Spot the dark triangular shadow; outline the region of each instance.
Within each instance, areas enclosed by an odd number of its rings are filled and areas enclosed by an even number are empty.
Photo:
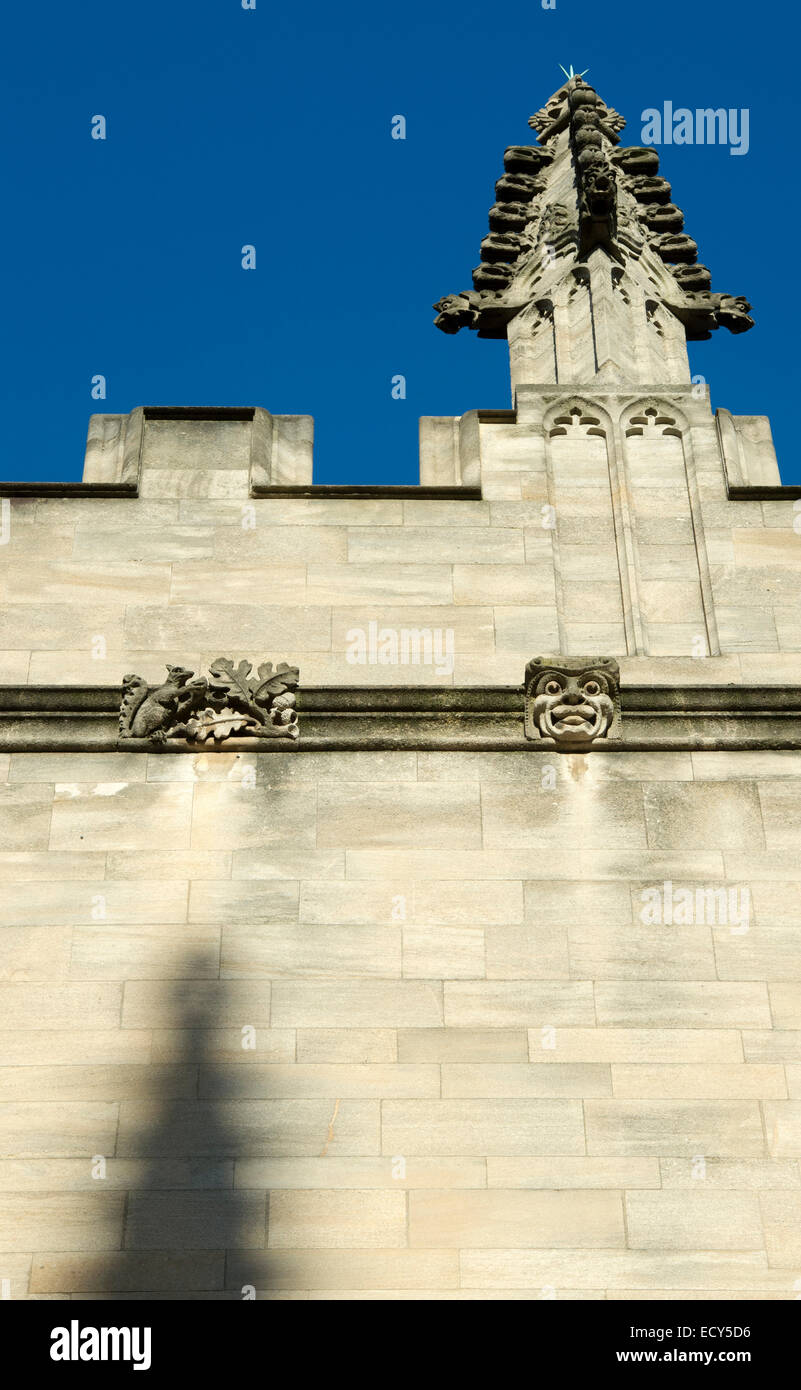
[[[122,1104],[115,1167],[120,1178],[130,1169],[121,1252],[108,1254],[90,1297],[110,1299],[180,1299],[237,1300],[253,1295],[226,1285],[229,1258],[247,1250],[263,1261],[267,1235],[268,1195],[264,1190],[238,1190],[234,1185],[236,1159],[249,1149],[241,1121],[242,1102],[237,1103],[239,1066],[220,1065],[220,1035],[237,1029],[220,1029],[216,1021],[225,1014],[226,980],[209,979],[206,955],[188,955],[182,977],[169,983],[168,1023],[156,1034],[162,1041],[146,1071],[140,1099]],[[213,1018],[208,1007],[209,985],[215,988]]]

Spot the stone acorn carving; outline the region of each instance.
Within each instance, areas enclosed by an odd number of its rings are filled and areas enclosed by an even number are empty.
[[[210,664],[208,677],[194,677],[194,673],[186,668],[167,665],[167,681],[151,690],[145,678],[134,675],[124,676],[119,721],[120,739],[144,739],[160,745],[171,739],[214,745],[231,738],[282,738],[294,740],[299,737],[297,705],[298,669],[281,662],[274,670],[271,662],[263,663],[252,676],[252,663],[242,660],[236,667],[231,659],[220,657]]]
[[[526,738],[546,741],[564,751],[586,751],[598,741],[608,742],[620,738],[621,714],[618,664],[613,658],[569,657],[554,655],[533,658],[526,667],[524,683],[525,731]]]

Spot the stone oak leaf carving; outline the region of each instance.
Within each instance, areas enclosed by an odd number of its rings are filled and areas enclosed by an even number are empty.
[[[120,739],[146,739],[158,744],[174,738],[201,743],[220,743],[231,737],[282,738],[297,739],[299,735],[296,693],[299,681],[299,669],[282,662],[274,670],[271,662],[262,663],[253,677],[251,663],[243,660],[235,667],[231,659],[220,657],[210,665],[208,677],[193,678],[194,673],[186,668],[167,665],[167,681],[152,691],[144,678],[134,675],[124,676],[119,724]]]
[[[606,741],[620,737],[619,666],[613,658],[546,656],[533,658],[526,667],[524,685],[526,738],[548,740],[564,751],[585,751],[600,739]]]
[[[227,707],[219,711],[209,707],[201,711],[197,717],[190,720],[187,727],[187,735],[193,741],[204,742],[210,739],[216,743],[236,734],[240,736],[257,734],[260,726],[252,717]]]

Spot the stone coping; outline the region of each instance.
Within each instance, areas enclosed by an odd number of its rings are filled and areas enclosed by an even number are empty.
[[[92,420],[125,421],[119,437],[120,463],[117,480],[88,482],[0,481],[0,497],[139,497],[145,421],[253,421],[248,495],[255,498],[321,497],[354,498],[390,498],[407,497],[473,501],[483,499],[480,483],[386,485],[382,484],[314,484],[311,480],[311,454],[308,459],[309,477],[304,482],[271,481],[270,430],[282,420],[306,418],[313,429],[311,417],[274,416],[260,407],[183,406],[141,406],[122,416],[92,416]],[[586,389],[602,398],[608,395],[634,400],[646,394],[665,395],[665,385],[605,388],[597,383],[588,388],[567,384],[560,386],[554,383],[537,388],[519,387],[514,409],[480,408],[459,417],[452,417],[452,422],[473,418],[482,425],[527,424],[532,390],[537,399],[544,391],[550,396],[572,396],[576,390]],[[726,495],[729,500],[792,500],[801,498],[801,485],[729,481],[725,450],[722,456]],[[682,397],[696,389],[690,383],[671,383],[667,394]]]
[[[451,485],[319,484],[252,484],[248,495],[258,498],[364,498],[368,499],[423,498],[446,500],[479,501],[483,499],[482,487],[458,484]],[[139,496],[139,485],[134,482],[102,483],[68,482],[0,481],[0,497],[66,498],[75,497],[118,497],[135,498]],[[790,500],[801,498],[801,485],[729,485],[726,490],[727,499],[735,501]]]
[[[258,498],[364,498],[368,499],[425,498],[444,500],[481,501],[483,496],[480,486],[455,485],[313,484],[283,484],[267,485],[253,484],[248,495]],[[135,498],[139,496],[139,484],[131,482],[108,483],[19,481],[15,482],[0,482],[0,497],[66,498],[75,497],[118,497]],[[794,495],[792,489],[778,489],[782,496]]]
[[[119,739],[117,722],[121,693],[118,686],[0,686],[0,751],[175,752],[257,751],[261,753],[408,749],[420,751],[561,751],[550,741],[525,738],[522,687],[301,687],[298,697],[300,740],[231,738],[216,746],[175,739],[158,746],[147,740]],[[613,741],[600,740],[593,746],[600,752],[756,749],[760,750],[801,749],[801,686],[633,686],[621,688],[622,737]]]

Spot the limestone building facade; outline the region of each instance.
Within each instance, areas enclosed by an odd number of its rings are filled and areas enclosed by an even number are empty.
[[[797,1299],[801,1282],[801,489],[781,485],[767,419],[711,410],[706,387],[690,379],[685,340],[752,326],[746,301],[714,291],[652,150],[622,146],[623,119],[574,77],[532,119],[538,142],[508,149],[472,290],[439,301],[438,326],[509,339],[514,407],[420,421],[420,487],[316,487],[311,419],[255,409],[146,409],[91,419],[83,484],[3,484],[0,588],[0,1277],[10,1298],[366,1300]]]

